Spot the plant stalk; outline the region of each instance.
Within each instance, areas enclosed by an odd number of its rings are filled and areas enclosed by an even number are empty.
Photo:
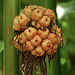
[[[13,25],[13,21],[16,16],[20,11],[19,4],[20,6],[19,1],[21,0],[11,0],[13,1],[9,0],[3,0],[3,37],[4,43],[3,58],[3,75],[19,75],[19,56],[16,51],[16,50],[13,45],[12,43],[13,35],[13,27],[12,29]]]

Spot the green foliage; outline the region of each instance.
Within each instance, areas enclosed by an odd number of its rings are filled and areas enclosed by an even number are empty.
[[[64,8],[64,12],[62,18],[60,19],[61,21],[62,28],[64,32],[63,33],[65,41],[67,39],[71,40],[70,39],[74,41],[75,41],[75,34],[74,36],[75,32],[75,22],[74,24],[75,16],[75,1],[71,1],[69,2],[58,4],[60,6],[63,8]],[[69,33],[69,34],[68,35],[68,33]]]
[[[4,48],[4,42],[2,41],[0,41],[0,54]]]
[[[64,12],[60,20],[59,21],[61,25],[63,30],[63,35],[64,43],[65,45],[63,49],[62,47],[60,51],[61,59],[60,57],[61,69],[61,75],[75,75],[75,73],[73,71],[75,68],[74,69],[74,64],[70,64],[75,62],[74,58],[73,60],[74,57],[75,58],[74,54],[75,56],[75,1],[73,0],[71,1],[57,4],[64,9]],[[70,56],[74,56],[73,57],[73,59],[72,57]],[[70,57],[71,57],[70,59],[69,57]]]
[[[69,59],[63,58],[61,58],[61,75],[69,75],[69,72],[71,68],[71,64]]]
[[[47,75],[50,75],[50,67],[49,62],[48,55],[46,55],[46,60],[45,58],[47,70]]]

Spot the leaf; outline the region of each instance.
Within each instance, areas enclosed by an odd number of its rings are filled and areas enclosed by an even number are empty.
[[[41,73],[41,67],[39,62],[38,69],[39,75],[43,75]]]
[[[0,54],[4,48],[4,42],[2,41],[0,41]]]
[[[50,75],[50,69],[49,62],[48,55],[46,55],[46,60],[45,58],[47,70],[47,75]]]
[[[71,65],[70,60],[65,58],[61,58],[60,63],[61,61],[61,75],[69,75],[69,71],[71,70]]]

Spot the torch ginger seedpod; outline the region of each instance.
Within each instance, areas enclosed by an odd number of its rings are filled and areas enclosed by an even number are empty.
[[[63,42],[61,38],[61,28],[58,28],[57,24],[56,26],[56,18],[54,13],[53,10],[49,9],[44,8],[46,7],[34,5],[28,5],[30,6],[25,6],[25,7],[21,14],[15,18],[13,24],[13,28],[15,31],[16,37],[15,37],[13,42],[11,42],[15,44],[14,45],[19,51],[20,49],[21,54],[20,52],[21,56],[20,57],[21,69],[23,73],[23,75],[32,75],[32,69],[35,61],[36,59],[35,69],[35,73],[38,74],[39,74],[38,71],[38,67],[40,62],[41,67],[41,71],[42,73],[40,74],[44,75],[47,75],[47,68],[46,64],[42,64],[47,62],[45,60],[45,59],[47,55],[47,59],[50,61],[48,61],[50,64],[51,59],[55,58],[56,53],[57,49],[57,48],[60,44],[61,40],[62,42],[61,46],[62,44],[63,46]]]
[[[61,28],[58,28],[57,24],[56,26],[56,20],[55,22],[56,18],[55,15],[53,11],[54,10],[48,9],[44,8],[46,7],[34,5],[28,5],[30,6],[25,6],[25,7],[22,13],[14,19],[13,25],[13,29],[14,29],[17,36],[18,37],[16,41],[15,39],[16,42],[14,44],[16,48],[26,53],[30,53],[31,52],[34,56],[43,56],[44,54],[53,55],[55,54],[58,46],[59,46],[62,39],[61,38]],[[28,52],[29,50],[30,52]]]

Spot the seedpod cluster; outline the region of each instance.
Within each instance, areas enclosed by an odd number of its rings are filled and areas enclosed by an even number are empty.
[[[21,58],[21,68],[24,74],[25,75],[32,75],[31,72],[32,74],[32,70],[33,64],[35,60],[37,61],[35,69],[36,74],[38,74],[37,69],[38,69],[38,65],[39,61],[41,63],[41,67],[43,67],[43,69],[41,69],[43,75],[47,75],[46,70],[46,66],[43,65],[43,60],[45,64],[45,61],[44,61],[47,54],[49,56],[49,60],[50,59],[55,56],[57,49],[57,48],[60,44],[61,40],[62,42],[61,35],[61,28],[58,28],[57,24],[56,26],[56,18],[54,13],[53,10],[49,9],[44,8],[46,7],[34,5],[28,5],[30,6],[25,6],[25,8],[24,8],[22,13],[21,13],[17,16],[16,17],[13,22],[13,28],[15,32],[16,36],[14,38],[14,45],[21,53],[20,58],[21,56],[20,60]]]

